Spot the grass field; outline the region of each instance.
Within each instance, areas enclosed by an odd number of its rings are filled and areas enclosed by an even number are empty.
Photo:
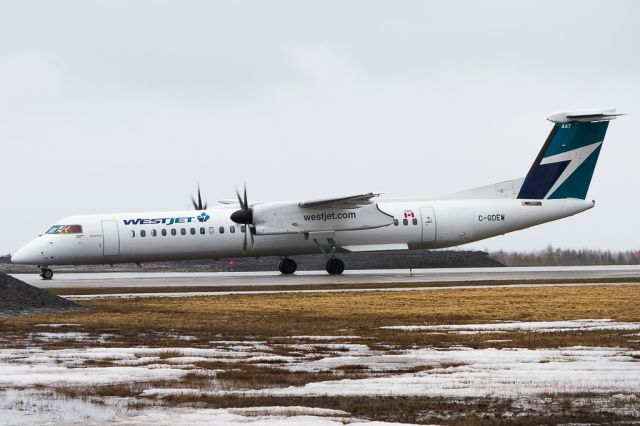
[[[236,295],[210,297],[105,299],[81,302],[90,312],[4,319],[0,324],[6,347],[24,348],[34,344],[34,330],[62,332],[59,338],[37,341],[38,345],[48,351],[85,347],[117,348],[128,347],[157,348],[151,365],[172,365],[181,361],[188,365],[188,373],[178,378],[106,385],[56,385],[55,392],[69,398],[99,399],[112,396],[131,399],[132,410],[156,404],[169,407],[194,406],[216,408],[256,406],[293,405],[339,409],[365,419],[424,423],[473,424],[636,421],[638,414],[629,411],[634,401],[621,402],[600,391],[591,393],[582,388],[575,392],[560,390],[530,397],[452,397],[415,395],[292,395],[254,393],[261,390],[280,389],[347,379],[357,383],[362,379],[415,375],[421,377],[444,372],[460,373],[469,361],[440,361],[377,367],[370,356],[387,357],[417,353],[421,350],[456,350],[462,347],[480,351],[497,349],[546,351],[556,348],[569,368],[576,355],[562,355],[562,348],[624,348],[632,359],[640,348],[638,333],[623,329],[607,329],[542,332],[517,330],[476,333],[410,331],[380,327],[430,324],[435,325],[490,323],[505,321],[548,321],[590,319],[608,319],[628,323],[640,323],[640,285],[630,283],[613,286],[462,289],[437,291]],[[120,365],[120,358],[86,358],[83,367],[107,368]],[[203,351],[221,347],[231,355],[195,358],[185,347]],[[330,368],[316,368],[317,363],[340,358],[345,360]],[[87,334],[89,340],[63,336],[67,331]],[[231,348],[244,345],[243,356],[235,359]],[[175,392],[171,389],[191,389],[195,392]]]
[[[92,311],[87,313],[10,318],[4,321],[2,326],[20,329],[42,322],[70,322],[82,324],[86,328],[117,328],[121,330],[160,330],[173,329],[187,332],[202,331],[230,334],[273,336],[288,334],[319,334],[331,332],[347,327],[365,335],[379,335],[378,326],[413,323],[447,324],[509,320],[530,321],[588,318],[608,318],[623,321],[640,321],[640,285],[600,286],[574,287],[462,289],[448,291],[343,293],[248,295],[230,295],[217,297],[153,298],[123,300],[119,299],[107,299],[81,302]]]

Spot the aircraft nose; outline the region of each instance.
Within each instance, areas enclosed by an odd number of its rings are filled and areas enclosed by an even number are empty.
[[[41,252],[36,245],[32,242],[23,247],[13,254],[11,258],[11,262],[15,264],[33,264],[37,265],[42,263],[42,259],[43,257]]]

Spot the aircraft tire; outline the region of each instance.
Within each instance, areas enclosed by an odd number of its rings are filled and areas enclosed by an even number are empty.
[[[341,260],[337,258],[331,258],[327,261],[326,266],[326,268],[327,272],[331,275],[339,275],[343,273],[345,268],[344,262]]]
[[[53,275],[53,271],[51,269],[47,268],[43,268],[42,267],[40,276],[45,280],[49,280],[52,279]]]
[[[279,270],[282,274],[286,275],[290,275],[295,273],[297,268],[297,266],[296,262],[292,259],[288,258],[285,258],[280,261],[279,266]]]

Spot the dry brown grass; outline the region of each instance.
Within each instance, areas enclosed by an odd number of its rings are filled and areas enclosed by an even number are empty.
[[[127,287],[101,287],[79,288],[75,287],[47,288],[46,291],[59,295],[127,294],[148,293],[167,293],[178,292],[182,293],[195,292],[214,292],[259,291],[326,290],[371,289],[396,288],[412,288],[416,287],[437,288],[456,286],[507,286],[525,284],[587,284],[594,283],[594,279],[576,278],[566,279],[535,279],[501,280],[455,281],[429,282],[367,283],[319,284],[277,285],[262,285],[258,287],[253,285],[217,286],[181,286],[137,287],[133,286]],[[625,283],[636,284],[640,283],[640,277],[613,277],[598,279],[598,283]]]
[[[296,406],[319,407],[346,411],[356,418],[383,421],[421,424],[478,425],[525,425],[578,423],[579,424],[635,424],[636,419],[630,415],[607,413],[599,413],[587,406],[573,406],[568,410],[566,400],[572,401],[572,395],[557,395],[546,404],[543,411],[520,412],[517,417],[512,414],[520,411],[511,399],[485,398],[452,398],[413,396],[257,396],[222,394],[195,395],[186,393],[168,395],[162,399],[163,403],[170,406],[191,406],[224,408],[270,406]]]
[[[258,389],[278,387],[297,386],[301,386],[308,383],[332,380],[339,378],[345,378],[329,372],[313,372],[297,371],[293,372],[279,368],[267,367],[261,367],[248,363],[237,363],[231,368],[217,374],[216,377],[219,380],[229,382],[229,388],[238,389]],[[353,377],[349,376],[351,378],[356,378],[355,373]],[[365,377],[361,375],[356,377]]]
[[[0,331],[22,333],[36,323],[59,322],[79,323],[83,331],[98,333],[108,331],[120,335],[113,344],[184,346],[185,342],[171,337],[161,338],[159,332],[187,333],[197,336],[196,342],[204,343],[212,340],[233,339],[243,340],[256,338],[283,343],[289,340],[280,336],[303,335],[342,334],[337,330],[350,330],[346,333],[372,338],[370,344],[389,343],[400,346],[449,346],[455,344],[466,344],[474,347],[493,346],[503,347],[516,346],[535,347],[577,344],[595,344],[639,346],[628,342],[623,332],[517,333],[461,335],[385,330],[379,327],[391,325],[471,323],[504,320],[534,321],[591,318],[608,318],[625,321],[640,321],[640,285],[597,286],[576,287],[502,288],[431,291],[351,293],[291,293],[287,294],[173,298],[106,299],[82,302],[92,312],[12,318],[1,323]],[[489,339],[511,339],[512,342],[486,344]]]

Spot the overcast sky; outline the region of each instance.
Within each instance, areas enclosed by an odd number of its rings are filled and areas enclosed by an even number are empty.
[[[547,114],[561,109],[614,107],[633,114],[611,123],[588,196],[596,200],[596,208],[572,218],[472,244],[473,248],[532,250],[547,246],[640,249],[638,172],[640,157],[640,2],[628,1],[435,2],[423,1],[220,2],[208,1],[20,1],[0,1],[0,189],[2,193],[0,253],[12,252],[59,219],[74,214],[185,209],[198,181],[208,201],[234,197],[234,188],[246,181],[253,200],[305,199],[377,191],[399,196],[437,195],[525,175],[550,130]]]

